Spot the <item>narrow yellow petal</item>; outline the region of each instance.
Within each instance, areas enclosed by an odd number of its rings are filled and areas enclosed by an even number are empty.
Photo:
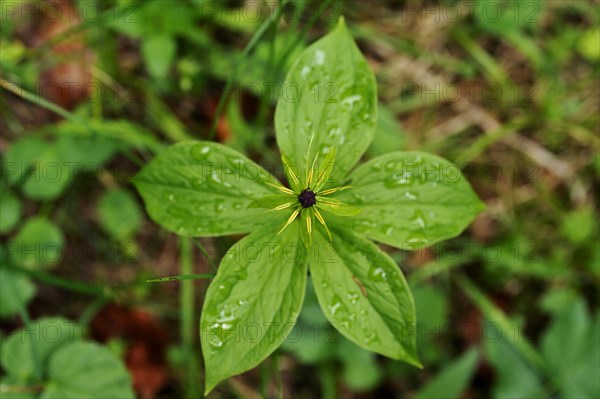
[[[327,224],[326,224],[324,219],[318,209],[314,208],[315,215],[320,223],[323,225],[329,237],[330,241],[331,243],[332,241],[332,236],[330,231],[328,228]]]
[[[296,202],[289,202],[275,207],[275,208],[267,210],[265,213],[268,212],[277,211],[281,210],[286,209],[292,206]]]
[[[277,234],[278,236],[282,232],[292,223],[299,213],[302,208],[300,207],[294,211],[286,223],[280,230]]]
[[[291,190],[285,187],[274,183],[266,182],[266,184],[279,190],[287,194],[294,195],[295,193]]]
[[[327,195],[340,191],[347,189],[352,188],[352,186],[343,186],[339,187],[333,188],[317,193],[318,196],[322,196]]]

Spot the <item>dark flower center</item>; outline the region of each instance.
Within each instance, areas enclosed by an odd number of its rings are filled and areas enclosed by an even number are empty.
[[[316,196],[314,192],[309,189],[305,189],[307,190],[302,191],[298,197],[298,199],[303,208],[308,208],[316,204]]]

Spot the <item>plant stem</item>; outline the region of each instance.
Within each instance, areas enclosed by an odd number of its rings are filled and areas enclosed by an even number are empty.
[[[194,320],[195,316],[194,295],[194,284],[193,280],[186,279],[181,281],[180,302],[180,330],[182,347],[185,358],[186,375],[184,385],[185,399],[195,399],[201,390],[197,386],[196,364],[194,356]],[[193,271],[193,254],[190,238],[180,237],[180,270],[182,275],[191,275]]]

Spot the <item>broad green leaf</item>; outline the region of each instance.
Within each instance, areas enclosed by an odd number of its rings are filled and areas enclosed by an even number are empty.
[[[35,294],[36,290],[35,286],[27,276],[15,272],[0,266],[0,317],[12,316],[19,313],[20,309],[26,306],[28,302],[32,299]]]
[[[304,169],[308,163],[312,163],[318,153],[318,165],[332,148],[337,148],[336,163],[330,183],[335,186],[351,167],[358,161],[369,145],[373,137],[377,118],[376,82],[372,72],[345,25],[342,18],[336,28],[327,35],[310,46],[298,57],[288,73],[281,90],[276,109],[275,117],[276,137],[280,150],[289,156],[293,163]]]
[[[78,137],[71,135],[62,135],[72,125],[60,124],[43,130],[53,134],[61,134],[55,141],[45,141],[38,138],[24,138],[13,143],[7,152],[3,164],[3,168],[10,184],[22,183],[23,192],[27,197],[37,200],[52,200],[61,195],[79,172],[83,171],[97,173],[103,163],[111,157],[114,152],[114,145],[112,140],[98,136]]]
[[[357,215],[361,213],[361,209],[347,204],[337,199],[328,197],[317,197],[317,206],[318,208],[330,213],[341,216],[353,216]]]
[[[63,235],[60,229],[46,218],[40,216],[36,216],[26,221],[25,223],[16,235],[6,246],[7,255],[17,263],[28,268],[43,267],[51,266],[57,263],[61,258],[64,241]]]
[[[292,329],[300,312],[305,292],[307,268],[306,254],[299,240],[299,223],[295,222],[279,235],[274,234],[276,226],[266,227],[256,231],[238,242],[227,252],[215,278],[208,289],[201,317],[201,342],[206,368],[206,393],[210,392],[220,381],[255,367],[276,349],[285,339]]]
[[[424,364],[434,364],[439,361],[440,356],[444,356],[444,352],[439,348],[444,342],[435,334],[430,334],[431,331],[440,330],[448,323],[448,303],[447,294],[444,289],[436,285],[414,283],[409,280],[409,284],[415,302],[417,319],[419,322],[417,325],[417,344],[420,349],[420,357]]]
[[[374,159],[360,166],[349,175],[351,188],[336,194],[336,198],[363,210],[360,214],[353,217],[336,220],[374,240],[403,249],[416,249],[459,235],[484,207],[458,168],[446,160],[430,154],[415,152],[394,152]]]
[[[67,345],[56,351],[49,362],[49,380],[46,384],[45,389],[40,399],[104,399],[108,398],[123,399],[133,399],[137,396],[133,393],[131,378],[121,359],[115,356],[110,350],[95,343],[87,342],[78,342]]]
[[[8,182],[12,185],[25,181],[29,177],[25,174],[33,167],[34,160],[39,160],[45,150],[46,143],[42,140],[36,137],[25,136],[25,137],[12,143],[4,155],[2,166],[3,175],[6,177]]]
[[[595,320],[591,320],[583,300],[578,299],[560,313],[556,315],[551,325],[542,338],[541,349],[555,378],[561,385],[561,397],[596,398],[600,397],[600,382],[598,378],[598,367],[600,363],[600,312],[596,315]]]
[[[98,204],[98,211],[99,221],[103,228],[113,237],[118,240],[125,240],[129,238],[137,232],[141,226],[142,220],[141,212],[137,202],[130,192],[122,189],[113,189],[103,194]]]
[[[3,186],[0,186],[0,233],[4,233],[11,230],[16,225],[20,218],[22,209],[20,199],[9,191],[7,187]]]
[[[268,182],[275,182],[275,178],[264,169],[236,151],[217,143],[198,141],[188,141],[175,144],[160,154],[134,177],[134,183],[143,198],[148,212],[154,221],[171,231],[184,236],[213,236],[244,233],[250,232],[262,224],[286,217],[276,212],[265,213],[260,209],[248,209],[248,205],[255,200],[268,195],[276,194],[277,190],[267,185]]]
[[[531,398],[546,398],[547,394],[543,388],[542,379],[521,355],[510,341],[515,337],[508,335],[503,335],[498,341],[484,340],[484,346],[487,360],[491,363],[496,372],[496,381],[493,388],[493,398],[498,399]]]
[[[415,395],[415,399],[455,399],[460,398],[470,381],[476,368],[479,357],[479,352],[476,348],[472,348],[464,354],[458,359],[449,364]]]
[[[321,308],[334,327],[349,339],[361,347],[388,357],[405,361],[416,366],[420,367],[416,349],[416,322],[414,302],[409,288],[399,268],[391,258],[370,241],[342,228],[332,226],[333,246],[320,228],[314,230],[315,250],[311,252],[314,256],[310,261],[310,272]]]
[[[155,78],[162,79],[166,77],[168,73],[176,53],[176,43],[173,37],[164,35],[152,36],[143,40],[141,51],[144,61],[150,75]]]
[[[39,319],[32,323],[29,329],[24,328],[11,334],[3,345],[0,359],[2,366],[15,381],[21,384],[32,382],[35,378],[36,363],[40,366],[40,371],[44,372],[53,353],[63,346],[81,339],[81,331],[75,323],[69,320],[57,317]]]
[[[286,204],[290,204],[297,205],[298,201],[296,197],[289,195],[281,194],[283,195],[271,195],[263,197],[252,202],[247,206],[250,208],[257,208],[273,210],[274,208],[285,206]],[[283,207],[279,209],[284,209]]]
[[[375,388],[382,378],[382,370],[376,359],[376,354],[359,347],[342,337],[338,337],[340,341],[336,342],[336,346],[338,357],[342,360],[343,366],[342,374],[345,383],[350,389],[359,391]]]

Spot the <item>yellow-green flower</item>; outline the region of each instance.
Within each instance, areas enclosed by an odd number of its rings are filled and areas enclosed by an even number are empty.
[[[319,165],[315,164],[320,154],[315,155],[313,163],[305,166],[304,170],[293,165],[285,154],[282,154],[282,161],[285,173],[291,188],[287,188],[280,184],[268,183],[283,193],[282,195],[274,195],[266,196],[251,203],[248,208],[267,208],[271,211],[293,210],[288,219],[278,232],[279,235],[299,216],[304,227],[301,231],[304,242],[308,245],[312,245],[312,233],[315,218],[325,229],[331,241],[331,235],[321,211],[327,212],[342,216],[351,216],[360,213],[360,209],[349,205],[328,196],[339,191],[351,188],[351,185],[325,189],[334,166],[335,156],[335,147],[325,155],[323,162]]]

